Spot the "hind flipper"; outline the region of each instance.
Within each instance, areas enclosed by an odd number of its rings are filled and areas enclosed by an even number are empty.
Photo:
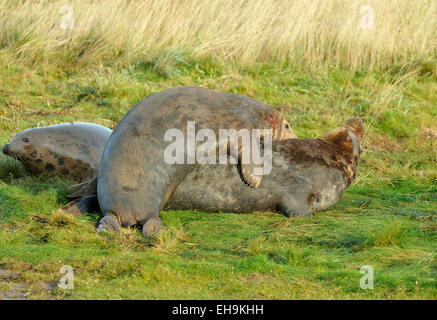
[[[164,229],[166,229],[165,228],[160,218],[158,217],[152,217],[148,219],[147,219],[143,225],[142,231],[143,235],[147,237],[155,234]]]
[[[67,197],[72,199],[87,196],[93,194],[97,194],[97,184],[98,178],[96,175],[95,177],[79,184],[76,184],[70,187],[70,190],[76,190],[76,191],[68,195],[67,196]]]
[[[89,195],[76,200],[69,203],[61,208],[65,212],[74,216],[79,216],[86,213],[95,212],[100,212],[100,207],[98,202],[97,195],[93,194],[94,195]]]
[[[101,219],[97,228],[97,232],[114,232],[118,233],[121,232],[121,225],[116,216],[111,214],[112,215],[107,215],[105,216]]]

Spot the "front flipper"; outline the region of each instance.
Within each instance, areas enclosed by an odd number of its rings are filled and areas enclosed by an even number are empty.
[[[255,143],[251,145],[250,140],[246,139],[239,139],[237,144],[234,142],[238,139],[233,139],[234,145],[231,144],[230,153],[231,157],[238,160],[239,165],[240,163],[241,174],[243,181],[253,188],[257,188],[260,184],[262,180],[263,166],[255,163],[253,158],[253,154],[260,155],[259,148]],[[256,148],[253,151],[252,148]]]
[[[98,176],[86,181],[79,184],[76,184],[70,187],[70,189],[75,190],[77,190],[75,192],[68,195],[66,196],[71,199],[78,198],[93,194],[97,194],[97,186]]]
[[[242,164],[240,165],[241,169],[242,178],[249,186],[253,188],[257,188],[260,184],[262,180],[262,176],[258,175],[254,175],[256,174],[254,172],[257,167],[252,163],[248,163],[250,164]],[[263,169],[261,168],[257,168],[261,170]]]

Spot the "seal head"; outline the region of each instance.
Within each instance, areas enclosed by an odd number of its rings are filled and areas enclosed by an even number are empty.
[[[350,158],[353,166],[353,168],[348,168],[349,171],[355,172],[362,149],[360,145],[362,138],[365,133],[365,126],[360,118],[351,118],[346,121],[343,125],[327,133],[322,139],[338,147],[340,153],[349,153],[351,154]]]
[[[40,140],[38,136],[38,132],[32,129],[28,129],[18,133],[18,134],[14,136],[11,142],[4,145],[2,149],[2,153],[22,162],[26,167],[28,169],[33,172],[36,172],[36,167],[40,167],[39,164],[43,162],[38,157],[37,146],[36,141]]]
[[[80,182],[91,178],[97,174],[101,156],[106,142],[112,132],[111,130],[102,126],[90,123],[84,123],[78,122],[42,127],[32,128],[24,130],[15,135],[10,143],[7,143],[2,149],[3,153],[23,163],[27,170],[36,175],[44,173],[52,175],[59,175],[70,180]]]

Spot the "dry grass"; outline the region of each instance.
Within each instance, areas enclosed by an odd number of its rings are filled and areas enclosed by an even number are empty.
[[[216,56],[228,62],[237,61],[247,63],[273,61],[285,62],[310,70],[323,67],[336,67],[382,69],[420,64],[429,72],[436,72],[435,64],[437,19],[437,3],[432,0],[395,0],[391,1],[371,0],[365,2],[354,0],[279,1],[275,0],[158,0],[136,1],[113,0],[95,1],[68,1],[74,11],[74,27],[72,31],[60,28],[61,13],[60,8],[68,2],[62,1],[18,1],[0,0],[0,47],[19,61],[31,64],[47,63],[52,66],[67,65],[96,65],[109,61],[125,65],[133,62],[147,60],[169,50],[180,49],[188,51],[195,56]],[[371,5],[374,11],[374,29],[361,30],[360,22],[364,15],[360,11],[362,4]]]
[[[437,297],[436,277],[437,145],[435,120],[437,116],[436,47],[436,0],[374,0],[362,2],[357,0],[234,0],[78,1],[0,0],[0,144],[6,143],[17,132],[27,128],[71,121],[87,121],[113,127],[133,105],[150,94],[178,85],[197,85],[220,91],[243,94],[269,103],[282,112],[300,137],[318,137],[353,116],[361,116],[368,131],[363,142],[367,149],[361,158],[357,178],[333,209],[308,219],[288,219],[276,213],[260,213],[248,215],[187,211],[162,213],[163,223],[169,229],[147,240],[136,228],[125,228],[121,234],[106,233],[98,234],[95,230],[101,215],[94,214],[73,218],[58,209],[66,203],[69,183],[49,176],[32,177],[16,162],[0,154],[0,297],[76,299],[272,299],[433,299]],[[74,290],[53,289],[62,275],[59,268],[69,264],[75,271]],[[375,14],[374,30],[360,30],[361,4],[372,4]],[[74,7],[74,30],[61,30],[59,9],[68,2]],[[375,290],[362,290],[359,285],[362,265],[371,265],[375,271]]]

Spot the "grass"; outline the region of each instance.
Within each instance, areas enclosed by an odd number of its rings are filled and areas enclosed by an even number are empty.
[[[378,1],[370,0],[364,4],[372,7],[373,19],[364,12],[362,0],[348,0],[275,1],[271,0],[221,0],[217,1],[191,0],[149,0],[132,3],[121,0],[89,1],[73,0],[68,2],[72,10],[73,24],[71,29],[60,28],[61,24],[67,22],[67,13],[59,10],[67,4],[63,1],[16,1],[0,0],[0,48],[21,62],[32,65],[46,64],[56,68],[69,66],[110,65],[128,66],[133,63],[154,59],[164,74],[173,72],[172,64],[183,58],[179,53],[187,51],[197,58],[215,56],[232,63],[278,62],[292,65],[295,69],[312,70],[318,68],[339,67],[357,70],[366,69],[384,70],[393,65],[404,71],[412,65],[421,65],[423,70],[433,70],[436,47],[435,35],[437,6],[433,0],[417,0],[413,6],[409,0]],[[371,28],[362,27],[363,23],[373,20]]]
[[[387,32],[402,15],[397,11],[383,19],[387,25],[376,27],[368,47],[363,44],[363,38],[350,36],[354,28],[345,28],[344,39],[337,32],[335,19],[330,28],[320,29],[319,38],[315,38],[316,24],[334,16],[341,1],[326,2],[326,17],[310,6],[293,25],[261,20],[256,0],[253,7],[245,7],[242,2],[215,1],[213,6],[200,6],[192,20],[168,19],[176,14],[167,1],[148,3],[150,11],[122,5],[120,1],[112,1],[118,8],[98,7],[122,22],[114,24],[111,19],[99,20],[97,16],[105,16],[74,2],[77,29],[63,42],[60,31],[49,23],[49,17],[57,17],[57,2],[22,2],[23,10],[17,10],[18,2],[0,1],[0,144],[7,143],[16,132],[31,127],[72,121],[91,121],[112,128],[132,106],[145,96],[170,87],[192,84],[221,91],[239,93],[267,102],[283,113],[299,137],[317,137],[352,116],[360,116],[368,129],[364,144],[367,148],[361,159],[356,180],[335,207],[312,218],[290,219],[276,213],[232,214],[233,213],[208,214],[196,211],[168,211],[161,214],[168,231],[152,239],[143,238],[138,229],[124,229],[121,235],[96,234],[97,213],[75,219],[64,214],[58,209],[67,202],[68,182],[48,176],[33,177],[18,162],[0,155],[0,298],[16,297],[29,299],[437,299],[437,77],[435,43],[432,40],[434,1],[421,1],[405,15],[395,32]],[[74,291],[55,287],[63,275],[59,268],[69,264],[74,270]],[[364,290],[359,287],[362,266],[371,265],[375,273],[374,290]],[[240,15],[250,26],[225,15],[237,15],[236,10],[222,10],[215,25],[206,23],[218,5],[241,7]],[[266,0],[265,14],[286,9],[289,16],[301,5]],[[391,2],[375,1],[375,12],[392,8]],[[130,19],[133,27],[120,18],[133,12],[145,12]],[[397,8],[405,13],[407,1],[397,1]],[[170,32],[170,23],[187,26]],[[219,44],[214,37],[213,28],[220,28]],[[286,25],[282,39],[275,31]],[[297,40],[298,29],[308,31]],[[80,23],[82,18],[95,24]],[[359,9],[358,2],[348,4]],[[141,42],[147,33],[149,41]],[[105,27],[106,20],[113,28]]]

